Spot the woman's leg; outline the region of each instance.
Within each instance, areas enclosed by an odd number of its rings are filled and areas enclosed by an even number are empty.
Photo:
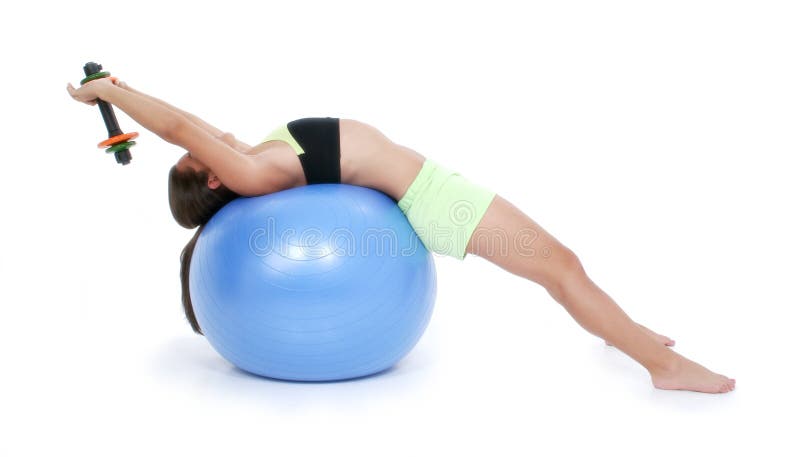
[[[567,248],[507,200],[497,194],[470,239],[467,252],[483,257],[510,272],[542,285],[569,313],[583,328],[618,348],[644,366],[649,372],[655,387],[665,389],[680,389],[711,393],[728,392],[734,388],[736,381],[715,373],[681,356],[665,346],[670,344],[670,340],[636,324],[620,307],[587,276],[578,258]]]

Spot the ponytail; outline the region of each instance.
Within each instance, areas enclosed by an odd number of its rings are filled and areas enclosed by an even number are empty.
[[[181,298],[185,314],[194,332],[202,334],[194,312],[190,295],[189,281],[191,260],[197,240],[204,226],[216,212],[239,195],[222,185],[215,189],[210,189],[207,184],[208,176],[207,172],[200,172],[189,169],[180,171],[174,165],[169,172],[168,188],[170,209],[175,220],[182,226],[186,228],[197,228],[195,233],[183,249],[180,255],[180,262]]]
[[[181,299],[186,317],[195,333],[202,335],[203,333],[196,318],[193,307],[190,294],[190,265],[196,243],[204,225],[201,225],[183,249],[180,255],[181,268],[180,269],[181,293]]]

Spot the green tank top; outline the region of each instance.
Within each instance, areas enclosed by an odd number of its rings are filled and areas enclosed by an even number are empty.
[[[266,137],[262,141],[262,143],[267,141],[278,140],[283,141],[289,144],[298,155],[304,154],[304,151],[291,134],[288,129],[287,124],[284,124],[274,130]]]

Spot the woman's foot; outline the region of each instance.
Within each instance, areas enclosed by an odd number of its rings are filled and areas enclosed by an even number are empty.
[[[670,390],[687,390],[708,393],[725,393],[735,389],[735,380],[713,372],[698,364],[676,353],[675,358],[668,368],[650,370],[653,384],[656,388]]]
[[[637,323],[638,326],[649,336],[655,340],[659,343],[670,347],[675,345],[675,341],[663,335],[654,332],[646,327],[642,325]],[[613,346],[613,345],[606,340],[606,345]]]

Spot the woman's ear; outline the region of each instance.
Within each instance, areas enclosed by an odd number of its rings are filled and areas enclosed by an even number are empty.
[[[215,190],[220,187],[221,183],[222,184],[218,177],[214,174],[209,174],[207,184],[210,189]]]

